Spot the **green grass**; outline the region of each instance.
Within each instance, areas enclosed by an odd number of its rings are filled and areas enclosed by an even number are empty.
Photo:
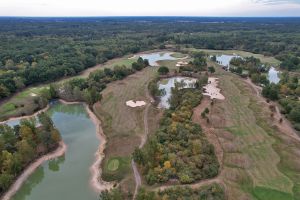
[[[262,187],[255,187],[253,191],[254,196],[259,200],[292,200],[294,199],[292,195],[288,193],[283,192]]]
[[[252,196],[253,199],[261,200],[286,199],[299,199],[300,169],[295,150],[300,147],[295,144],[291,148],[291,142],[277,137],[280,133],[267,121],[270,115],[258,101],[247,85],[239,77],[229,73],[225,73],[217,67],[217,73],[220,79],[220,85],[222,92],[226,98],[221,107],[228,122],[224,129],[232,134],[235,137],[229,142],[237,149],[233,152],[225,152],[225,167],[224,174],[236,173],[237,180],[232,182],[226,179],[227,184],[233,187],[238,188]],[[245,160],[245,162],[240,162],[240,160]]]
[[[2,108],[4,112],[10,112],[14,110],[15,108],[15,104],[11,103],[6,103],[4,104],[3,104]]]
[[[186,55],[183,54],[178,52],[174,52],[176,53],[172,53],[171,56],[177,58],[182,58],[186,56]]]
[[[121,180],[129,173],[131,169],[131,164],[130,166],[131,160],[131,158],[129,157],[111,157],[111,158],[107,160],[104,164],[103,172],[102,176],[103,180],[108,181],[119,181]]]
[[[120,162],[118,159],[110,159],[108,162],[108,166],[107,167],[109,171],[115,171],[119,168]]]

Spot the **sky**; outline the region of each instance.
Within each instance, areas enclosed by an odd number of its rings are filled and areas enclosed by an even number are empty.
[[[300,0],[0,0],[0,16],[228,16],[232,17],[236,16],[251,17],[256,16],[268,17],[293,16],[300,16]]]

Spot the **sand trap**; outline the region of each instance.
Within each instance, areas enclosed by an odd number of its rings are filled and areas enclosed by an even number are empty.
[[[134,59],[138,56],[134,55],[133,56],[128,58],[129,59]]]
[[[126,102],[126,105],[130,107],[140,107],[146,105],[145,101],[138,101],[134,102],[133,100],[130,100]]]
[[[37,96],[37,94],[33,93],[29,94],[34,97],[35,96]]]
[[[218,79],[213,77],[209,77],[208,79],[208,83],[207,85],[203,87],[205,91],[206,92],[202,94],[205,95],[210,96],[211,99],[218,99],[223,100],[226,98],[219,92],[222,90],[217,87],[218,85],[218,81],[217,81]]]
[[[188,65],[188,62],[180,61],[178,61],[176,65],[178,67]]]

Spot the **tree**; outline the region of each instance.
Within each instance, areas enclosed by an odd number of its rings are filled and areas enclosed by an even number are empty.
[[[271,84],[270,84],[264,87],[262,91],[262,95],[265,97],[270,99],[271,100],[278,100],[279,96],[279,89],[277,85],[273,83]]]
[[[137,148],[136,147],[132,155],[135,162],[138,162],[136,163],[144,165],[145,163],[144,155],[141,149]]]
[[[0,190],[4,190],[8,189],[12,182],[14,177],[13,175],[4,173],[1,173],[0,176]]]
[[[215,73],[215,68],[213,66],[209,66],[211,67],[208,67],[208,71],[211,73]]]
[[[290,119],[296,122],[300,122],[300,106],[295,107],[297,108],[292,109],[292,110],[289,115]]]
[[[27,140],[24,139],[20,141],[17,144],[18,151],[20,154],[22,159],[22,163],[26,164],[31,161],[34,156],[34,154],[35,150],[31,147],[27,141]]]
[[[10,93],[8,89],[8,88],[1,84],[0,85],[0,98],[2,98],[6,97],[10,95]]]
[[[169,73],[169,68],[165,66],[161,66],[160,68],[159,66],[158,73],[161,75],[165,75]]]

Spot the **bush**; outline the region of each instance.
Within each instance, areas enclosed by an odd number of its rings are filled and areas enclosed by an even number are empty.
[[[159,66],[158,73],[161,75],[165,75],[169,73],[169,68],[165,66],[161,66],[160,68]]]

